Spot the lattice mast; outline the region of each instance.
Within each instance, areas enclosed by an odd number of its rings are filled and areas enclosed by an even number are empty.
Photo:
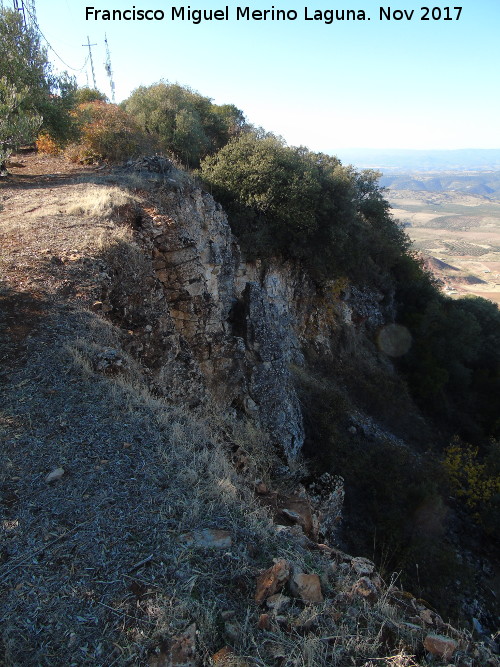
[[[92,44],[91,45],[89,36],[87,36],[87,44],[81,45],[88,48],[89,52],[89,56],[91,67],[92,76],[94,89],[97,90],[97,86],[96,82],[94,66],[93,62],[92,53],[91,47],[98,45],[96,44]]]
[[[109,46],[106,33],[105,35],[106,57],[105,68],[107,75],[109,79],[111,92],[111,99],[114,104],[115,102],[115,86],[111,64],[111,58]]]
[[[14,9],[20,12],[23,18],[23,23],[26,28],[31,27],[37,30],[37,22],[36,13],[35,0],[13,0]]]

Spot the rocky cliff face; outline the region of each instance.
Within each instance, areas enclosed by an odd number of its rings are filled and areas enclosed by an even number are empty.
[[[333,358],[342,330],[349,328],[351,341],[359,328],[380,325],[384,320],[380,305],[381,295],[350,289],[342,282],[330,284],[320,290],[298,267],[280,261],[245,263],[224,212],[209,194],[189,185],[182,191],[174,187],[162,193],[154,207],[141,207],[136,217],[137,238],[147,257],[139,269],[131,273],[132,260],[120,256],[108,286],[109,304],[130,331],[129,347],[148,364],[156,391],[194,407],[210,395],[225,410],[241,411],[252,417],[269,433],[272,443],[278,446],[289,462],[296,458],[304,442],[304,430],[299,402],[293,383],[290,366],[303,364],[305,351]]]

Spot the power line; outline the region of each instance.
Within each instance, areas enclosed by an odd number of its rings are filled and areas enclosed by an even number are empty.
[[[61,62],[64,66],[73,71],[79,73],[83,71],[87,64],[88,60],[88,55],[86,58],[82,67],[80,68],[75,68],[67,64],[55,50],[42,32],[38,26],[38,31],[46,43],[48,47]]]
[[[37,31],[44,40],[48,47],[63,64],[67,68],[77,73],[82,72],[86,66],[88,61],[88,56],[81,68],[75,68],[66,63],[58,53],[57,53],[41,30],[37,20],[35,9],[35,0],[14,0],[14,6],[15,8],[23,11],[23,17],[28,13],[33,29]],[[26,20],[23,21],[26,27]]]

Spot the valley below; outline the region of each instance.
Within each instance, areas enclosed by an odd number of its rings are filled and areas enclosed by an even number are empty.
[[[381,182],[387,188],[386,196],[392,208],[393,215],[402,222],[415,248],[425,259],[427,268],[432,271],[441,284],[444,292],[455,299],[471,294],[500,303],[500,172],[467,173],[461,172],[428,172],[391,175],[384,175]]]

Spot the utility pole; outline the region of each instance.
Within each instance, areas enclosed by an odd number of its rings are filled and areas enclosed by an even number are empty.
[[[87,44],[81,45],[88,48],[92,74],[94,89],[97,89],[97,85],[96,83],[94,67],[93,63],[91,47],[98,45],[96,44],[90,44],[90,40],[88,35],[87,38],[88,41]]]
[[[115,103],[115,84],[113,79],[113,75],[111,65],[111,59],[109,47],[107,39],[107,35],[105,33],[106,56],[106,60],[105,67],[108,78],[109,77],[111,92],[111,98],[113,103]]]

